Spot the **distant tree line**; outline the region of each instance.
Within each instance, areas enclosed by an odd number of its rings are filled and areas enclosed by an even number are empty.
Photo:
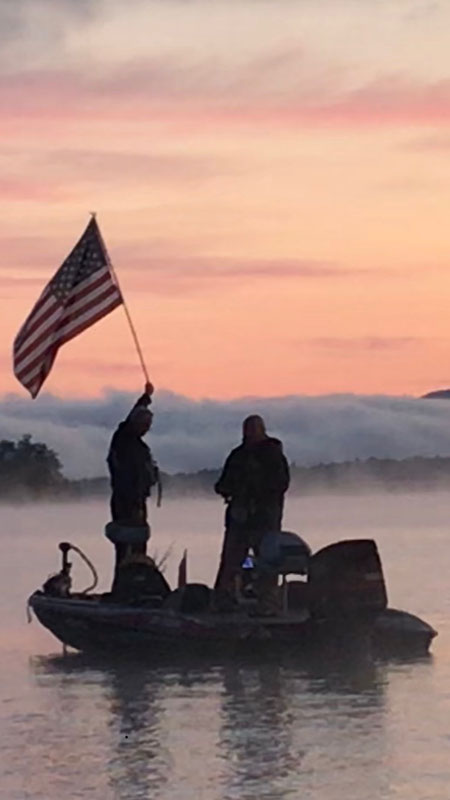
[[[63,490],[66,486],[67,482],[62,473],[62,466],[57,454],[45,444],[40,442],[33,442],[31,435],[25,434],[18,441],[0,440],[0,496],[7,497],[25,493],[35,497]]]
[[[291,464],[291,494],[306,494],[328,492],[352,492],[360,490],[369,491],[380,489],[387,491],[422,489],[450,489],[450,458],[442,457],[427,458],[419,456],[402,460],[373,458],[335,463],[322,463],[308,467]],[[106,496],[109,490],[109,481],[107,477],[89,479],[69,480],[63,475],[61,462],[57,453],[41,442],[33,442],[30,435],[26,434],[17,441],[0,440],[0,497],[16,499],[23,497],[53,497],[61,499]],[[214,486],[221,471],[204,469],[193,473],[162,474],[164,493],[166,497],[213,496]]]

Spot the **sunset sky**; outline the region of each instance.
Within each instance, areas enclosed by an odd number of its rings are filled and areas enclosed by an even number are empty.
[[[157,386],[195,398],[341,393],[419,394],[450,384],[450,2],[426,0],[145,0],[0,0],[0,248],[2,312],[0,318],[0,391],[26,394],[12,375],[10,351],[16,333],[43,288],[81,234],[94,209],[142,342],[150,374]],[[122,308],[61,349],[44,389],[63,396],[96,396],[106,387],[130,391],[143,382]]]

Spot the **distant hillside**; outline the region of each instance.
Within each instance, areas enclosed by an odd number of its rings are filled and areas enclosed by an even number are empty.
[[[422,399],[449,399],[450,401],[450,389],[441,389],[443,390],[439,390],[428,393],[423,396]]]

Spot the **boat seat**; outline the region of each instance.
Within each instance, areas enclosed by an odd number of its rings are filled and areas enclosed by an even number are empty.
[[[150,537],[150,526],[146,523],[135,525],[129,525],[113,521],[109,521],[105,527],[105,536],[114,544],[136,545],[145,544]]]
[[[209,609],[211,598],[211,590],[205,584],[195,583],[189,583],[184,586],[177,588],[168,595],[164,602],[164,608],[181,613],[196,613],[203,612]]]
[[[267,534],[263,539],[260,546],[258,557],[256,561],[258,568],[263,571],[273,572],[275,571],[280,575],[296,574],[301,575],[306,575],[308,571],[311,554],[311,549],[307,543],[297,534],[289,531],[280,532]]]

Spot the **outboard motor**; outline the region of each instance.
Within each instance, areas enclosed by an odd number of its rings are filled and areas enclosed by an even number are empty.
[[[325,619],[348,617],[361,620],[374,617],[387,607],[387,595],[381,563],[376,545],[373,540],[349,540],[335,543],[320,550],[310,559],[308,581],[308,596],[310,613],[313,617]]]

